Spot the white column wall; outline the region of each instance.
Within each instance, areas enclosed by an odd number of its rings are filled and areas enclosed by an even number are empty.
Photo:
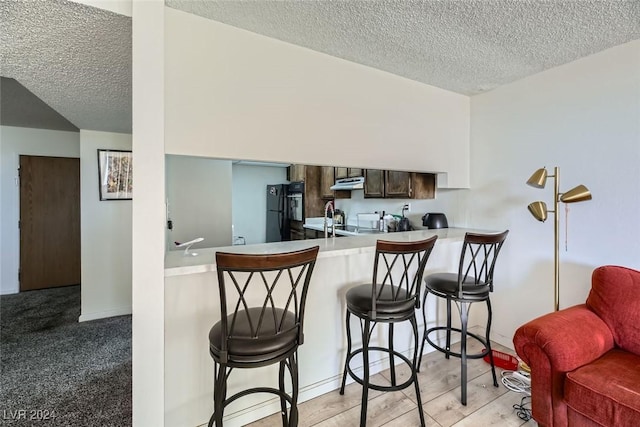
[[[527,204],[539,199],[553,207],[553,182],[550,178],[544,191],[528,187],[525,182],[535,170],[544,166],[553,173],[553,166],[560,166],[560,191],[566,191],[581,183],[587,186],[593,194],[593,201],[568,205],[570,211],[567,223],[564,204],[560,206],[560,308],[585,302],[590,286],[591,272],[595,267],[606,264],[617,264],[640,269],[640,140],[640,41],[635,41],[538,74],[472,98],[471,169],[473,190],[469,192],[467,207],[469,218],[467,226],[511,230],[496,269],[495,290],[492,299],[494,308],[493,337],[502,344],[512,347],[512,336],[518,326],[535,317],[553,310],[553,260],[554,248],[552,214],[546,223],[539,223],[527,212]],[[564,246],[565,237],[568,241],[568,250]]]
[[[133,390],[133,425],[137,427],[160,427],[164,425],[164,276],[165,181],[164,126],[164,68],[164,18],[165,8],[163,0],[133,0],[132,10],[133,104],[133,129],[134,177],[135,193],[132,205],[132,272],[133,290],[132,297],[133,319],[132,324],[133,342],[132,346]]]
[[[0,272],[0,294],[9,294],[19,292],[18,272],[19,266],[19,184],[18,179],[19,155],[26,155],[80,158],[80,137],[78,132],[58,131],[4,126],[0,126]]]
[[[84,321],[131,313],[131,280],[132,200],[117,200],[99,201],[98,164],[97,149],[131,150],[132,138],[130,134],[125,134],[80,130],[81,180],[81,251],[82,267],[81,277],[82,289],[80,321]]]

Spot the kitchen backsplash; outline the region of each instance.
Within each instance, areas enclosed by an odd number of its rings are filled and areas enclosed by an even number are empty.
[[[351,224],[355,224],[357,213],[368,213],[385,211],[385,213],[395,215],[401,215],[402,211],[402,207],[406,204],[410,204],[411,210],[405,213],[414,229],[420,229],[427,228],[422,226],[422,216],[428,212],[443,212],[447,215],[449,227],[459,227],[463,226],[462,221],[466,222],[466,218],[457,218],[456,212],[459,212],[458,206],[460,197],[463,197],[464,190],[457,190],[439,189],[436,199],[421,200],[413,199],[365,199],[363,190],[353,190],[350,199],[335,199],[335,207],[344,211],[347,215],[347,221]]]

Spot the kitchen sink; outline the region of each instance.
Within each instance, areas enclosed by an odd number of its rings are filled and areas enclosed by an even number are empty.
[[[380,233],[380,231],[376,229],[368,228],[358,228],[357,226],[351,225],[347,225],[345,226],[339,226],[338,225],[337,230],[343,230],[346,232],[356,234],[376,234]]]

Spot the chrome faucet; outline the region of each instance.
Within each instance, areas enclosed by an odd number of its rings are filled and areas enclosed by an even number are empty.
[[[332,219],[335,215],[335,211],[333,205],[334,204],[330,201],[325,204],[324,211],[324,234],[325,240],[328,236],[328,213],[329,209],[331,210],[332,214]],[[332,222],[332,237],[336,238],[335,237],[335,231],[336,227],[335,226],[335,222]]]

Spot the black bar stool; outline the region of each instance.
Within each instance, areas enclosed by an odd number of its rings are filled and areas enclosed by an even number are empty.
[[[303,322],[307,291],[319,248],[315,247],[295,252],[263,255],[240,254],[217,252],[216,259],[221,308],[221,320],[212,327],[209,334],[210,352],[215,364],[214,411],[208,425],[221,427],[225,407],[239,398],[252,393],[272,393],[280,397],[283,426],[295,427],[298,423],[297,399],[298,395],[298,378],[297,349],[303,342]],[[227,398],[227,381],[234,368],[255,368],[271,365],[279,362],[279,388],[261,387],[247,389]],[[285,367],[289,372],[292,382],[292,392],[289,396],[285,391]],[[252,305],[250,301],[257,298],[263,302],[258,306]],[[287,401],[291,412],[287,415]]]
[[[347,306],[346,319],[346,326],[348,345],[340,394],[344,394],[347,373],[357,382],[363,385],[360,427],[366,427],[368,394],[369,389],[384,391],[397,391],[415,385],[421,426],[425,425],[416,369],[417,353],[419,341],[415,311],[419,306],[421,280],[427,260],[435,244],[437,235],[429,239],[416,242],[401,242],[377,241],[373,272],[373,283],[360,285],[350,289],[346,295]],[[369,383],[369,354],[372,350],[389,354],[391,374],[391,386],[383,386]],[[393,348],[393,324],[408,321],[412,324],[414,340],[414,353],[412,361]],[[373,329],[377,323],[389,323],[389,339],[388,348],[369,345]],[[351,313],[360,319],[363,345],[360,349],[352,350],[350,319]],[[411,375],[407,381],[397,385],[395,370],[395,357],[399,358],[410,367]],[[362,378],[358,377],[349,366],[353,356],[362,353],[364,364],[364,373]]]
[[[490,359],[494,385],[498,387],[490,341],[490,331],[492,316],[492,310],[489,296],[493,289],[493,281],[494,269],[497,257],[509,231],[507,230],[498,234],[488,234],[466,233],[459,263],[458,273],[440,273],[428,275],[425,279],[425,290],[422,309],[425,328],[427,324],[426,309],[426,301],[428,293],[447,300],[447,325],[425,329],[422,340],[418,370],[422,359],[425,341],[437,350],[443,352],[447,359],[452,356],[461,358],[461,403],[466,406],[467,400],[467,359],[475,359],[484,357],[488,354]],[[486,301],[488,312],[485,338],[467,331],[468,316],[471,303]],[[467,336],[474,338],[484,346],[484,351],[477,354],[467,354]],[[457,304],[461,319],[461,328],[453,328],[451,324],[451,307],[453,301]],[[461,353],[451,352],[451,334],[452,330],[461,334]],[[444,348],[436,344],[429,336],[432,332],[446,330],[446,344]]]

